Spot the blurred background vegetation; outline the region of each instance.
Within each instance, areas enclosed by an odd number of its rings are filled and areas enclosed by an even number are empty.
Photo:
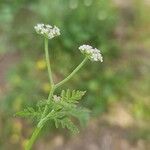
[[[69,87],[75,89],[88,90],[87,94],[81,104],[91,110],[91,120],[95,119],[98,120],[102,118],[111,126],[119,126],[122,128],[136,128],[136,131],[130,136],[135,139],[150,140],[150,130],[149,126],[150,122],[150,77],[150,64],[149,60],[150,52],[149,50],[150,46],[149,28],[150,22],[149,16],[150,12],[150,2],[146,0],[91,0],[13,0],[13,2],[9,0],[1,0],[0,3],[0,150],[19,149],[23,149],[24,144],[32,129],[32,123],[12,116],[16,112],[28,106],[34,105],[37,101],[46,97],[51,87],[49,87],[46,66],[44,58],[43,39],[36,34],[33,28],[37,23],[44,23],[57,25],[61,30],[62,35],[58,38],[49,42],[50,54],[55,81],[57,82],[64,78],[83,59],[77,47],[83,44],[89,44],[101,49],[104,59],[103,64],[97,63],[93,64],[89,62],[74,78],[74,79],[65,85],[65,88]],[[42,133],[47,135],[51,134],[56,134],[52,124],[48,125],[51,131]],[[69,136],[68,133],[64,133],[64,136]],[[83,117],[83,121],[88,119]],[[63,134],[60,129],[59,134]]]

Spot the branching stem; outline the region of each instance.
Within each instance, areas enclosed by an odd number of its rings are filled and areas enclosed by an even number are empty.
[[[87,62],[88,58],[86,56],[83,61],[72,71],[72,73],[63,80],[55,85],[55,88],[57,88],[61,86],[73,77],[80,69],[80,67],[81,69],[83,65]]]
[[[25,150],[31,150],[31,149],[39,134],[41,130],[47,121],[50,116],[52,112],[49,112],[48,114],[48,104],[51,100],[53,96],[53,94],[57,88],[58,88],[71,79],[82,67],[87,61],[88,59],[87,57],[73,70],[69,76],[68,76],[63,80],[55,85],[54,84],[52,76],[52,73],[51,68],[49,55],[48,48],[48,40],[46,37],[44,41],[45,51],[45,55],[47,66],[48,72],[51,88],[51,90],[48,97],[47,104],[44,109],[41,119],[38,124],[34,131],[25,148]]]

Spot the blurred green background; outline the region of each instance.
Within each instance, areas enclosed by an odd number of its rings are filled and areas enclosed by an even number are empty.
[[[2,0],[0,2],[0,150],[18,150],[23,149],[26,139],[30,135],[34,125],[31,121],[13,117],[16,112],[28,106],[34,105],[35,103],[48,95],[50,88],[48,81],[46,66],[44,58],[43,39],[36,34],[33,27],[38,23],[45,23],[58,26],[61,30],[61,36],[49,42],[50,55],[52,62],[53,75],[56,82],[58,82],[70,73],[74,67],[78,65],[83,58],[77,47],[83,44],[88,44],[101,49],[104,59],[103,63],[94,63],[89,62],[72,80],[65,85],[65,88],[78,89],[88,91],[81,104],[91,110],[90,122],[96,122],[98,128],[104,125],[105,130],[115,127],[121,128],[127,135],[125,138],[128,144],[128,150],[132,149],[136,145],[138,150],[149,150],[150,130],[150,63],[149,59],[150,55],[150,27],[150,2],[146,0],[52,0]],[[52,150],[56,149],[53,143],[50,139],[55,139],[55,135],[63,136],[64,141],[69,141],[69,136],[68,132],[60,130],[55,130],[52,122],[43,133],[43,139],[38,142],[36,149]],[[41,143],[50,143],[49,147],[40,148]],[[92,125],[89,123],[84,130],[90,130]],[[61,150],[66,149],[62,141]],[[98,138],[100,137],[92,132],[90,134]],[[122,138],[124,135],[118,131],[118,133]],[[133,141],[136,143],[132,148],[131,144]],[[122,148],[118,149],[116,147],[115,150],[125,150]],[[105,147],[100,150],[107,150]],[[80,133],[84,135],[84,131]],[[76,146],[72,146],[71,150]],[[83,150],[87,148],[80,148]]]

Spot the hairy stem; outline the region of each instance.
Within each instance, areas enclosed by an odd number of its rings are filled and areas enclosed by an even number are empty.
[[[78,72],[80,68],[82,68],[83,65],[87,62],[88,58],[87,57],[72,71],[72,73],[63,80],[55,85],[55,88],[57,88],[61,86],[73,77],[75,74],[76,73]]]
[[[53,86],[49,94],[47,103],[49,103],[52,97],[55,90],[55,87]],[[47,104],[44,109],[41,119],[43,119],[45,117],[48,110],[48,104]]]
[[[54,92],[56,89],[57,88],[61,86],[73,77],[86,62],[87,62],[88,58],[86,57],[72,72],[72,73],[63,80],[57,84],[55,86],[52,78],[52,76],[50,62],[48,50],[48,39],[45,38],[45,51],[46,61],[48,69],[48,72],[50,80],[51,86],[51,90],[48,97],[48,101],[47,102],[49,103],[52,97]],[[26,145],[25,150],[31,150],[32,146],[37,138],[42,128],[45,124],[52,112],[51,112],[47,114],[48,108],[48,104],[47,104],[44,109],[41,119],[39,122],[27,144],[27,147]]]
[[[46,61],[48,72],[49,77],[51,86],[55,85],[54,84],[52,76],[52,73],[51,68],[49,55],[48,48],[48,40],[46,37],[44,41],[45,51],[45,55]]]
[[[52,97],[54,90],[54,82],[53,81],[51,68],[49,55],[48,48],[48,40],[46,37],[44,42],[45,48],[45,55],[47,67],[50,81],[51,86],[51,90],[48,97],[48,100],[49,102]],[[47,109],[47,105],[46,105],[43,113],[41,119],[44,118],[44,117],[46,114],[48,107]]]
[[[30,139],[25,147],[25,150],[31,150],[32,146],[37,138],[42,128],[43,127],[36,127]]]
[[[51,88],[52,88],[48,98],[50,100],[53,94],[53,89],[54,83],[53,81],[51,68],[49,55],[48,48],[48,39],[46,38],[45,37],[44,42],[45,56],[47,67],[49,77]],[[38,125],[35,129],[25,148],[25,150],[29,150],[31,149],[33,144],[38,136],[38,135],[40,132],[43,126],[39,126],[39,124],[41,121],[38,123]],[[41,120],[46,116],[47,109],[48,109],[46,104],[45,109],[42,115]]]
[[[55,89],[61,86],[61,85],[65,83],[75,75],[76,72],[77,74],[77,70],[78,72],[80,68],[87,62],[88,58],[86,57],[72,72],[70,75],[63,80],[57,84],[53,86],[50,92],[48,99],[48,104],[51,99],[55,90],[57,90]],[[48,105],[46,105],[44,111],[42,115],[42,117],[43,119],[46,115],[48,109]]]

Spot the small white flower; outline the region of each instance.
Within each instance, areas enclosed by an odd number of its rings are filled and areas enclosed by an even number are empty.
[[[34,28],[38,34],[43,35],[49,39],[51,39],[55,37],[60,35],[60,29],[59,28],[55,26],[53,28],[51,25],[45,24],[47,25],[43,24],[37,24]]]
[[[91,47],[93,46],[87,45],[83,45],[79,47],[79,49],[81,52],[82,53],[88,57],[91,61],[99,61],[103,62],[103,58],[100,52],[101,51],[96,48]]]
[[[59,102],[61,99],[61,97],[56,95],[53,95],[53,99],[55,102]]]
[[[52,26],[50,25],[45,25],[47,29],[48,28],[52,28]]]

